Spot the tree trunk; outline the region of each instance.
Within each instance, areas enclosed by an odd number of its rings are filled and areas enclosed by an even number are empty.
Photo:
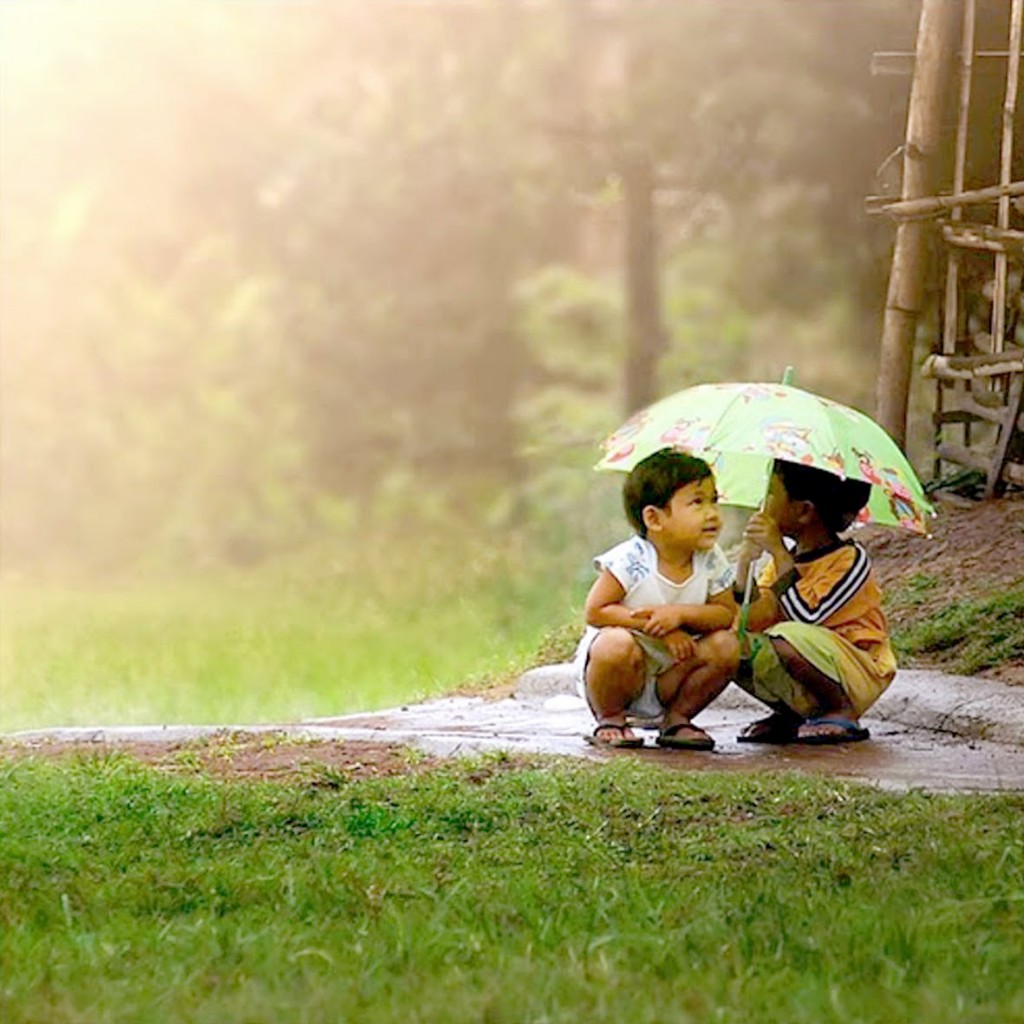
[[[657,396],[657,361],[664,344],[664,333],[661,320],[657,233],[654,205],[654,178],[650,160],[646,153],[634,152],[627,155],[623,168],[626,279],[628,322],[625,398],[626,414],[630,414],[650,404]]]
[[[905,445],[907,410],[915,331],[922,304],[928,226],[918,221],[902,221],[897,228],[884,319],[877,397],[877,414],[880,422],[900,445]],[[909,102],[904,150],[902,200],[912,200],[931,194],[932,158],[940,137],[945,89],[948,80],[952,54],[961,20],[961,4],[952,0],[923,0],[917,36],[915,67]]]

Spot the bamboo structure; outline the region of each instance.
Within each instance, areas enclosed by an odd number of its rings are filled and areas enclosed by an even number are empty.
[[[1016,110],[1019,77],[1022,19],[1024,12],[1024,0],[1013,0],[1011,11],[1009,52],[1007,60],[1006,89],[1002,115],[1002,129],[1000,151],[1000,186],[1004,188],[1010,184],[1014,138],[1014,118]],[[992,335],[994,351],[1001,351],[1004,345],[1007,274],[1008,266],[1006,249],[996,252],[995,282]],[[1000,230],[1006,230],[1009,226],[1010,197],[1004,193],[998,200],[998,214],[997,225]]]
[[[1024,29],[1024,0],[1013,0],[1011,8],[1009,53],[1007,67],[1007,78],[1002,120],[1000,183],[1003,187],[1010,183],[1014,140],[1014,123],[1018,92],[1022,37]],[[1003,475],[1012,468],[1008,463],[1010,448],[1017,430],[1018,420],[1024,401],[1024,372],[1017,372],[1003,378],[1003,392],[1005,400],[1004,417],[1000,424],[986,479],[986,496],[992,497],[1000,486]],[[996,287],[994,301],[992,338],[995,352],[1004,352],[1008,252],[1005,246],[996,255]],[[1002,231],[1008,230],[1011,199],[1004,194],[999,201],[997,226]]]
[[[937,350],[924,363],[922,375],[937,382],[934,416],[937,477],[944,461],[981,471],[985,477],[985,496],[992,497],[1008,482],[1024,485],[1024,345],[1018,341],[1017,315],[1020,311],[1020,295],[1014,297],[1014,314],[1008,319],[1010,265],[1024,269],[1024,232],[1011,226],[1012,197],[1024,195],[1024,182],[1012,180],[1015,118],[1017,112],[1024,14],[1024,0],[1010,0],[1005,90],[999,134],[999,182],[995,186],[965,189],[975,37],[976,0],[963,0],[952,195],[911,195],[905,186],[901,200],[876,207],[897,220],[901,228],[916,223],[923,232],[927,221],[948,214],[938,225],[946,251],[943,318]],[[992,260],[992,272],[983,274],[992,303],[985,331],[972,328],[965,307],[971,296],[963,273],[966,260]],[[995,223],[985,222],[982,208],[996,203]],[[897,267],[898,247],[892,276],[908,275],[915,268]],[[923,10],[918,49],[928,43]],[[946,430],[959,426],[962,436],[953,440]]]
[[[886,302],[880,361],[877,405],[878,419],[898,443],[905,444],[907,407],[911,377],[914,337],[923,299],[926,228],[920,221],[905,219],[898,223]],[[910,96],[904,149],[902,200],[909,201],[929,196],[932,190],[931,173],[932,155],[939,144],[943,117],[943,103],[950,55],[953,50],[958,24],[958,6],[946,0],[923,0],[918,30],[915,69]]]
[[[947,195],[925,196],[921,198],[895,201],[882,200],[878,197],[868,197],[865,204],[868,213],[884,213],[899,221],[914,219],[927,219],[958,206],[994,202],[1004,195],[1012,197],[1024,195],[1024,181],[1017,181],[1004,186],[994,186]]]

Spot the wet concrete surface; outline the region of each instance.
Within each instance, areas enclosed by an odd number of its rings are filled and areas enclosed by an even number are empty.
[[[457,697],[406,705],[400,708],[285,724],[70,728],[17,733],[0,737],[0,741],[31,746],[44,743],[126,744],[182,742],[229,731],[285,734],[299,739],[364,741],[413,745],[435,755],[454,756],[499,750],[598,759],[630,757],[678,771],[792,771],[821,776],[849,778],[897,790],[916,788],[932,791],[1024,791],[1024,688],[997,686],[985,680],[923,672],[899,672],[896,681],[864,720],[873,737],[865,742],[826,747],[791,745],[778,747],[738,744],[734,739],[744,724],[763,715],[765,708],[734,686],[696,719],[718,742],[713,752],[678,752],[655,747],[655,730],[643,730],[647,745],[641,750],[619,751],[597,750],[584,742],[594,723],[582,701],[575,696],[564,666],[546,666],[521,678],[514,698]]]
[[[379,713],[316,721],[316,727],[334,729],[353,738],[411,742],[430,752],[447,756],[491,750],[544,753],[598,759],[632,757],[676,771],[793,771],[813,775],[850,778],[897,790],[917,788],[933,791],[1024,791],[1024,747],[971,738],[865,717],[872,736],[869,741],[828,747],[793,745],[777,747],[736,743],[735,738],[741,727],[763,712],[752,700],[748,705],[734,699],[728,707],[710,707],[696,721],[717,740],[714,752],[670,752],[654,746],[655,730],[641,730],[647,745],[641,750],[609,751],[593,749],[583,739],[594,723],[581,701],[565,694],[544,699],[487,701],[477,698],[461,698],[427,703]]]

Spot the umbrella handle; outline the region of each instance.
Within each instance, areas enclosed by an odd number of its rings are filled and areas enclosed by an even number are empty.
[[[743,599],[739,615],[737,633],[742,652],[749,619],[750,603],[753,586],[756,560],[752,559],[748,567]],[[791,385],[795,375],[793,366],[786,366],[782,378],[782,385]],[[763,511],[766,504],[768,495],[766,486],[765,496],[759,508]]]
[[[748,568],[743,597],[737,624],[737,637],[739,645],[741,663],[745,655],[745,650],[747,646],[748,627],[750,608],[755,572],[755,563],[751,562]]]
[[[755,561],[752,560],[748,567],[744,590],[744,593],[739,615],[738,626],[738,633],[741,643],[745,635],[749,619],[750,605],[755,573]]]

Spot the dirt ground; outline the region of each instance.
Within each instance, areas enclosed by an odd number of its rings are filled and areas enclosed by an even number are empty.
[[[931,536],[927,538],[902,530],[868,527],[858,535],[868,546],[884,589],[917,572],[940,577],[946,581],[934,591],[936,604],[957,598],[965,586],[972,592],[985,592],[996,586],[1007,586],[1024,578],[1024,492],[1015,492],[1007,497],[985,502],[976,502],[954,498],[939,498],[936,502],[937,515],[930,525]]]
[[[0,760],[27,757],[104,757],[118,750],[169,773],[203,775],[225,780],[263,780],[337,789],[350,780],[397,775],[431,770],[439,760],[397,744],[362,741],[301,741],[276,733],[255,734],[226,731],[204,739],[187,742],[138,742],[117,744],[40,742],[0,745]],[[870,550],[883,588],[890,591],[920,573],[939,581],[908,614],[919,617],[966,596],[990,594],[1024,579],[1024,492],[1016,492],[998,501],[975,502],[953,497],[939,501],[930,539],[892,529],[870,528],[857,535]],[[985,676],[1024,686],[1024,660],[987,669]],[[496,688],[494,696],[508,696],[511,687]]]
[[[280,733],[259,733],[225,730],[204,738],[182,742],[144,741],[93,742],[88,740],[69,742],[48,740],[0,743],[0,761],[29,758],[60,759],[102,758],[126,754],[146,764],[177,775],[201,775],[223,780],[248,781],[275,781],[304,784],[312,788],[339,788],[350,780],[403,775],[430,770],[440,760],[399,744],[356,740],[303,740]]]
[[[928,575],[934,584],[912,609],[896,606],[890,613],[890,625],[907,624],[903,615],[918,621],[936,609],[967,598],[994,594],[1024,580],[1024,492],[1016,490],[1002,498],[989,501],[973,501],[955,496],[936,499],[936,517],[930,524],[931,536],[926,538],[901,530],[871,527],[858,534],[871,554],[883,591],[893,593],[917,574]],[[1024,659],[983,670],[980,675],[1018,685],[1024,685]],[[922,661],[905,667],[927,667],[939,663]]]

